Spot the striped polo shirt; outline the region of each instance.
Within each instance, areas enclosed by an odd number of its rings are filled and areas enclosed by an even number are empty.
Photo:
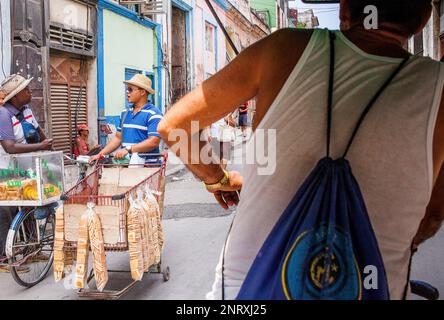
[[[12,105],[13,104],[7,103],[2,107],[0,107],[0,141],[5,140],[14,140],[15,143],[26,144],[27,143],[25,137],[23,129],[17,116],[21,112]],[[32,124],[35,129],[39,129],[39,125],[31,110],[27,104],[22,109],[24,120]],[[0,155],[7,153],[4,150],[0,144]]]
[[[157,127],[163,116],[162,112],[152,104],[148,103],[137,113],[133,115],[133,108],[129,109],[123,125],[122,142],[122,146],[124,147],[137,144],[151,137],[160,137],[160,135],[157,131]],[[127,110],[126,109],[121,112],[120,125],[122,125],[122,121]],[[160,153],[159,147],[156,147],[148,153]],[[118,132],[122,132],[122,128],[120,126],[116,128]]]

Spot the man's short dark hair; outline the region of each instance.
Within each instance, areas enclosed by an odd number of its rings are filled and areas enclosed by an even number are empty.
[[[367,16],[364,12],[365,7],[369,5],[374,5],[378,10],[379,23],[385,22],[400,25],[407,35],[412,35],[417,32],[424,22],[424,16],[428,11],[431,5],[432,0],[348,0],[347,5],[349,6],[351,15],[353,20],[359,19],[363,19]]]

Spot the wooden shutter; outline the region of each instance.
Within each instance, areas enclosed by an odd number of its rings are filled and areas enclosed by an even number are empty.
[[[77,125],[82,124],[87,124],[88,117],[87,110],[87,96],[86,89],[87,85],[86,70],[86,61],[83,65],[79,59],[66,58],[58,56],[53,56],[51,60],[51,130],[54,141],[54,148],[69,155],[71,154],[74,140],[77,134],[76,129]],[[79,78],[82,72],[83,77]]]

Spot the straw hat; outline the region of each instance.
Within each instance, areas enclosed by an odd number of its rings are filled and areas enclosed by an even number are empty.
[[[155,94],[155,90],[153,89],[152,88],[152,82],[150,78],[142,74],[135,74],[130,80],[126,81],[123,82],[126,84],[130,84],[136,86],[145,90],[152,94]]]
[[[13,74],[8,77],[2,82],[0,86],[1,86],[0,90],[5,94],[6,94],[5,98],[3,99],[3,103],[6,103],[8,101],[28,86],[33,79],[32,77],[28,79],[26,79],[22,76],[17,74]]]

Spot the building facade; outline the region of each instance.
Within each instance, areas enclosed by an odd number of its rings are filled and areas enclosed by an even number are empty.
[[[0,0],[0,16],[1,20],[0,27],[1,44],[0,61],[0,83],[6,77],[10,74],[11,62],[11,52],[12,54],[11,45],[11,25],[10,4],[10,0]]]
[[[271,33],[269,26],[257,15],[256,11],[251,9],[250,4],[248,0],[229,0],[230,7],[226,13],[226,29],[229,35],[237,49],[240,52],[257,41]],[[226,40],[227,58],[228,62],[232,60],[235,56],[234,51]]]
[[[98,97],[98,117],[100,125],[110,125],[114,131],[119,124],[121,112],[128,106],[126,92],[126,87],[123,82],[138,73],[148,76],[152,81],[156,94],[149,96],[150,101],[163,111],[162,83],[162,55],[161,48],[162,34],[160,25],[152,21],[142,17],[136,12],[120,4],[116,1],[98,0],[98,38],[97,47],[98,57],[97,61]],[[100,142],[105,144],[107,135],[104,130],[100,137]]]
[[[421,33],[417,34],[409,40],[408,48],[411,53],[430,57],[437,60],[440,60],[444,54],[444,0],[437,0],[433,1],[433,9],[432,16],[428,23]]]
[[[288,12],[289,8],[288,4],[288,0],[251,0],[251,6],[257,13],[266,23],[270,28],[272,32],[278,29],[285,28],[289,26],[288,19]]]

